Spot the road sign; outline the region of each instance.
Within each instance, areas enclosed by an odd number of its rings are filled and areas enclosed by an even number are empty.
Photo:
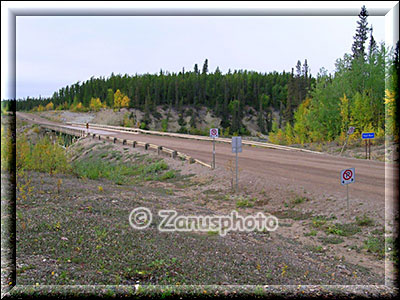
[[[347,133],[349,135],[354,133],[355,127],[350,127]]]
[[[241,137],[232,137],[232,153],[241,153],[242,151],[242,142]]]
[[[218,138],[218,128],[211,128],[210,131],[210,137],[213,138]]]
[[[355,168],[348,168],[350,169],[345,169],[341,171],[341,184],[344,185],[346,185],[355,182]]]
[[[362,139],[374,139],[375,137],[375,133],[373,132],[369,132],[371,133],[362,133]]]
[[[218,128],[211,128],[210,131],[210,137],[213,138],[213,154],[212,169],[215,169],[215,138],[218,138]]]

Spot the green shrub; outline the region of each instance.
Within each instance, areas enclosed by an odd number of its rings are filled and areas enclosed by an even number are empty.
[[[25,136],[23,135],[17,138],[16,161],[17,170],[28,169],[26,170],[31,170],[53,174],[58,173],[66,173],[71,171],[71,167],[68,161],[66,150],[61,145],[61,140],[57,139],[53,143],[47,135],[39,139],[37,143],[33,146],[30,146]]]
[[[161,122],[162,131],[165,132],[167,132],[168,128],[168,119],[163,119]]]

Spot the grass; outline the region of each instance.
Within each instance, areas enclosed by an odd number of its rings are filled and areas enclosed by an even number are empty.
[[[339,244],[344,242],[344,240],[342,238],[333,236],[334,237],[328,236],[330,237],[320,237],[319,240],[324,244]]]
[[[364,242],[364,247],[367,251],[376,255],[380,258],[384,258],[385,254],[385,243],[384,236],[369,236]]]
[[[315,246],[317,245],[309,246],[311,245],[306,245],[306,248],[310,251],[314,252],[315,253],[323,253],[327,251],[325,250],[324,249],[321,245]]]
[[[375,224],[374,220],[369,217],[368,216],[364,214],[362,217],[358,217],[357,215],[356,220],[356,224],[360,226],[373,226]]]
[[[309,232],[304,234],[304,236],[316,236],[317,235],[317,231],[316,230],[312,230]]]
[[[344,224],[336,223],[337,224],[327,226],[327,228],[325,228],[325,232],[328,234],[330,234],[348,237],[349,236],[353,235],[360,232],[361,230],[357,224],[351,223]]]
[[[305,220],[310,218],[312,213],[311,212],[303,213],[303,212],[291,209],[289,209],[287,210],[274,212],[276,213],[272,214],[279,218],[287,219],[300,220]]]
[[[253,201],[252,201],[247,198],[239,198],[239,200],[237,200],[236,205],[237,208],[240,208],[253,207],[254,205]]]
[[[108,179],[116,184],[126,184],[130,182],[132,183],[139,180],[156,180],[163,181],[176,177],[176,171],[172,170],[164,171],[168,169],[168,165],[162,160],[154,161],[146,165],[138,163],[127,164],[115,162],[110,162],[98,159],[92,159],[90,160],[85,160],[75,161],[73,165],[74,173],[80,177],[95,180],[102,178]]]
[[[296,198],[292,200],[292,205],[296,205],[301,204],[309,200],[307,199],[309,198],[297,196]]]
[[[328,219],[324,216],[315,216],[317,217],[313,217],[312,222],[312,227],[316,228],[320,228],[324,226],[326,224],[327,220]]]

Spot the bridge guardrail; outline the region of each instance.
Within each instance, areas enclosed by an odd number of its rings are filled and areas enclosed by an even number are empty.
[[[111,131],[122,132],[129,132],[136,133],[149,134],[174,137],[199,140],[212,141],[212,138],[204,136],[185,134],[165,132],[155,131],[149,130],[145,130],[138,128],[133,128],[117,126],[106,125],[91,123],[89,123],[89,127],[96,129],[106,129]],[[259,142],[242,140],[242,144],[252,146],[290,151],[298,151],[311,153],[318,154],[323,154],[320,152],[310,150],[292,147],[263,142]],[[227,138],[218,138],[215,142],[231,143],[231,139]],[[85,126],[87,124],[83,123],[71,122],[71,125]]]

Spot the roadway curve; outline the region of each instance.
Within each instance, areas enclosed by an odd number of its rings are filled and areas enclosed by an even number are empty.
[[[332,194],[343,193],[344,188],[340,185],[340,170],[347,168],[354,167],[356,171],[356,183],[351,184],[351,195],[356,198],[374,202],[378,201],[383,204],[385,199],[385,187],[387,197],[393,198],[393,180],[395,176],[397,181],[397,172],[394,172],[395,164],[376,161],[340,157],[327,154],[318,154],[303,152],[243,146],[243,152],[239,154],[239,164],[243,171],[249,172],[258,178],[264,178],[269,181],[290,186],[299,186],[321,194]],[[208,141],[193,140],[163,136],[149,135],[134,133],[119,133],[102,129],[101,135],[108,135],[125,139],[145,142],[167,147],[182,152],[207,163],[211,163],[212,157],[212,143]],[[224,143],[216,143],[216,165],[220,167],[226,164],[228,160],[234,159],[234,155],[231,151],[231,145]],[[18,116],[28,119],[36,123],[47,124],[58,124],[29,114],[17,113]],[[70,128],[74,128],[74,126],[63,125]],[[83,129],[76,126],[75,128]]]

